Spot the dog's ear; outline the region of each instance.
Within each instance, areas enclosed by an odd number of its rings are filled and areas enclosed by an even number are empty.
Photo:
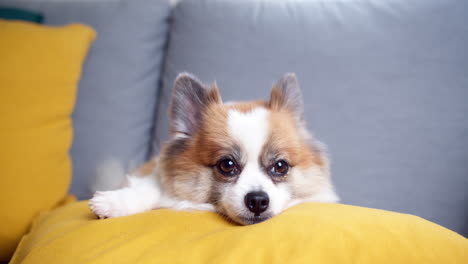
[[[170,123],[171,133],[188,136],[192,136],[199,128],[204,109],[211,103],[221,103],[221,98],[216,84],[210,87],[206,86],[194,76],[188,73],[180,73],[176,79],[174,85],[171,105],[169,114],[170,116]]]
[[[273,86],[271,93],[270,100],[269,104],[271,109],[276,110],[286,109],[292,112],[299,120],[303,120],[304,105],[302,95],[297,79],[296,75],[293,73],[287,73],[275,84]]]

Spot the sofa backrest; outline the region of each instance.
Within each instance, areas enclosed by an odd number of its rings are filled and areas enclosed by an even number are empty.
[[[438,0],[322,1],[202,0],[197,1],[183,1],[174,9],[160,100],[154,145],[155,153],[168,135],[166,114],[174,78],[180,71],[189,71],[208,82],[216,80],[225,101],[268,98],[271,86],[284,72],[296,72],[304,93],[308,125],[319,139],[328,145],[332,163],[332,174],[343,203],[391,210],[418,215],[468,236],[468,37],[468,1]]]

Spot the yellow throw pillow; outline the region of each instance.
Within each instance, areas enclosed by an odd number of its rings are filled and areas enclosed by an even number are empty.
[[[267,221],[252,226],[236,226],[215,213],[201,212],[179,212],[168,210],[157,210],[126,217],[99,220],[88,210],[86,202],[77,202],[65,206],[43,215],[35,223],[31,233],[23,238],[10,264],[63,263],[92,263],[96,264],[121,263],[227,263],[239,264],[252,263],[331,263],[354,263],[367,264],[404,263],[439,264],[443,263],[464,264],[468,263],[468,240],[452,231],[415,216],[347,205],[314,203],[298,205]]]
[[[53,208],[65,197],[71,178],[71,166],[68,152],[71,144],[72,130],[70,117],[74,104],[77,86],[80,76],[82,64],[95,34],[94,30],[87,26],[75,24],[62,27],[48,27],[24,22],[0,20],[0,220],[0,261],[8,260],[22,236],[27,230],[33,219],[39,212]]]

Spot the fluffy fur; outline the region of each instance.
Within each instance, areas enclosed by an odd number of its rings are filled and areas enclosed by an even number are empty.
[[[159,208],[170,208],[180,210],[202,210],[215,211],[240,224],[254,224],[270,218],[287,208],[299,203],[312,201],[323,202],[338,202],[330,177],[328,161],[321,145],[307,130],[304,122],[302,95],[294,74],[287,74],[272,87],[270,101],[258,101],[223,104],[217,85],[207,86],[191,75],[185,73],[178,76],[174,85],[172,103],[169,111],[170,119],[171,138],[163,147],[161,153],[128,177],[125,187],[113,191],[97,192],[90,201],[91,210],[101,218],[115,217],[133,214]],[[253,200],[246,195],[253,192],[263,192],[261,200]],[[225,170],[228,165],[234,167],[228,176]]]

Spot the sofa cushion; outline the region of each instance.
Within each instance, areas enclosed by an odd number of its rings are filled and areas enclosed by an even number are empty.
[[[353,0],[319,1],[273,1],[201,0],[180,2],[174,12],[165,70],[155,145],[156,149],[167,137],[166,111],[174,78],[180,71],[190,71],[206,82],[217,80],[224,100],[267,99],[272,84],[286,72],[296,72],[305,97],[305,113],[308,125],[329,147],[332,175],[342,202],[415,214],[468,235],[468,124],[466,115],[468,111],[468,59],[466,49],[468,45],[468,2],[455,0],[396,1],[392,0],[370,1]]]
[[[63,27],[46,27],[24,22],[0,20],[0,98],[0,220],[0,261],[5,261],[9,259],[21,237],[27,230],[35,216],[43,210],[50,210],[65,198],[71,179],[71,166],[68,154],[72,140],[71,113],[74,105],[77,86],[84,60],[95,33],[91,28],[81,25],[71,25]]]
[[[73,164],[73,178],[71,192],[81,198],[87,198],[97,189],[111,189],[121,183],[124,171],[139,165],[146,160],[150,146],[160,69],[166,41],[167,24],[170,8],[168,1],[164,0],[113,0],[99,1],[77,0],[67,1],[45,0],[32,1],[16,0],[0,0],[0,5],[26,8],[44,13],[44,24],[59,25],[74,22],[81,22],[93,26],[97,32],[97,37],[92,47],[84,69],[78,92],[77,102],[73,115],[74,139],[71,152]]]
[[[35,223],[31,233],[24,238],[10,264],[59,263],[212,263],[404,263],[466,263],[468,259],[468,240],[449,230],[418,217],[385,211],[337,204],[304,204],[291,208],[268,221],[249,226],[238,226],[227,221],[217,214],[206,212],[179,212],[168,210],[156,210],[132,216],[99,220],[89,211],[85,202],[71,204],[41,216]]]

